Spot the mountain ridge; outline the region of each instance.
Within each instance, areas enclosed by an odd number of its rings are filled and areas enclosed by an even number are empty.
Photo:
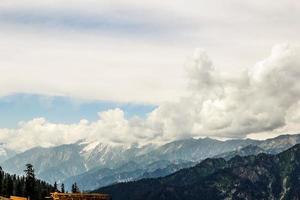
[[[177,200],[181,199],[185,200],[192,199],[206,200],[211,199],[300,199],[300,176],[298,172],[300,169],[300,144],[297,144],[289,149],[279,154],[273,155],[262,153],[255,156],[253,155],[242,157],[238,155],[227,161],[222,158],[208,158],[195,166],[190,168],[184,169],[162,178],[152,179],[144,179],[137,181],[126,183],[120,183],[98,189],[93,192],[104,192],[110,194],[116,200],[122,199],[133,200],[148,200],[152,199]]]
[[[209,138],[195,139],[194,138],[179,140],[161,145],[148,145],[140,147],[133,145],[111,145],[102,143],[99,141],[79,141],[76,143],[63,145],[49,148],[37,147],[16,155],[0,164],[6,170],[11,173],[21,174],[23,166],[28,162],[32,163],[35,167],[38,177],[51,183],[58,182],[67,182],[71,184],[70,180],[75,181],[82,187],[87,190],[94,189],[98,187],[111,184],[115,182],[134,180],[146,177],[155,177],[159,175],[164,176],[168,172],[172,173],[174,169],[179,169],[185,167],[185,163],[196,163],[209,157],[228,157],[241,154],[244,155],[241,150],[245,152],[245,148],[250,145],[264,152],[276,154],[280,152],[300,142],[300,135],[284,135],[263,141],[247,139],[239,139],[223,141]],[[109,169],[111,173],[111,177],[106,176],[104,180],[100,172],[104,169]],[[88,177],[92,177],[94,186],[86,188],[85,183]],[[248,149],[247,155],[260,153],[252,149]],[[129,162],[134,162],[136,166],[125,167]],[[99,170],[99,174],[90,175],[94,170]],[[123,166],[122,170],[118,169]],[[154,163],[160,163],[159,165]],[[87,175],[87,177],[82,176]]]

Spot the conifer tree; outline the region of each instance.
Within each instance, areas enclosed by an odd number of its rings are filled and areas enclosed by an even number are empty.
[[[35,176],[34,172],[33,165],[29,164],[26,164],[26,169],[24,170],[26,179],[25,182],[26,183],[25,186],[25,194],[26,196],[31,198],[32,199],[34,198],[35,192]]]
[[[72,183],[72,190],[71,188],[72,193],[79,193],[80,192],[79,187],[78,188],[76,181],[73,185]]]
[[[54,190],[52,191],[57,192],[58,192],[57,182],[55,180],[54,186]]]
[[[0,166],[0,196],[10,197],[11,195],[18,196],[26,197],[30,196],[31,200],[38,200],[43,199],[47,196],[49,196],[50,192],[54,190],[54,187],[47,183],[43,181],[36,179],[35,178],[34,173],[33,166],[29,164],[29,165],[26,166],[26,170],[24,170],[26,174],[26,177],[22,176],[12,175],[9,174],[4,172]]]
[[[3,183],[4,173],[2,169],[2,167],[0,167],[0,194],[2,194],[3,190]]]
[[[61,185],[61,192],[64,193],[65,193],[65,189],[64,184],[63,182]]]

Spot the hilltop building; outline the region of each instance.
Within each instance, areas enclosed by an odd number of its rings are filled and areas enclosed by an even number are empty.
[[[56,193],[51,193],[51,196],[53,200],[112,200],[110,196],[106,194],[92,194],[74,193],[62,193],[54,192]]]
[[[1,197],[0,195],[0,200],[27,200],[27,198],[23,197],[14,196],[10,196],[10,198]]]

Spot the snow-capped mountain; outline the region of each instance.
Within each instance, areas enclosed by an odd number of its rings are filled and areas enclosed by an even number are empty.
[[[203,139],[189,139],[176,141],[159,146],[153,145],[148,145],[140,147],[134,145],[112,144],[105,144],[98,141],[80,141],[76,143],[47,148],[37,147],[16,155],[1,164],[3,168],[10,173],[23,174],[24,166],[28,163],[34,164],[37,176],[42,179],[53,183],[54,181],[61,182],[68,178],[83,174],[91,170],[98,170],[107,169],[121,171],[120,167],[122,167],[124,172],[131,172],[140,170],[140,174],[136,174],[131,178],[142,176],[143,173],[150,173],[158,169],[163,169],[172,164],[180,164],[188,162],[196,162],[206,158],[212,156],[225,152],[234,150],[242,146],[246,146],[250,143],[255,143],[255,140],[238,140],[222,142],[222,141],[207,138]],[[129,164],[132,160],[138,167],[133,167]],[[130,179],[129,175],[126,179]],[[107,183],[113,183],[108,181]],[[126,163],[127,165],[125,170]]]
[[[119,145],[104,144],[100,142],[94,142],[81,141],[76,143],[47,148],[38,147],[28,150],[2,162],[1,166],[8,172],[18,174],[23,174],[24,167],[27,163],[31,163],[34,166],[37,176],[42,179],[52,183],[55,181],[60,182],[69,177],[84,173],[94,168],[115,168],[124,164],[135,157],[142,154],[141,152],[147,153],[147,150],[151,150],[151,146],[139,147],[124,145]]]
[[[10,173],[23,174],[25,164],[29,163],[33,164],[38,177],[52,183],[55,181],[60,182],[66,181],[68,184],[76,180],[80,184],[89,180],[89,186],[84,189],[93,189],[92,186],[111,184],[115,182],[119,182],[131,180],[136,180],[143,177],[148,177],[161,175],[165,175],[185,166],[185,163],[195,163],[209,157],[214,157],[218,155],[222,155],[227,156],[226,152],[230,152],[234,155],[244,152],[251,155],[252,149],[259,149],[259,151],[253,151],[254,154],[261,151],[266,151],[270,153],[277,153],[287,149],[297,143],[300,143],[300,135],[284,135],[275,138],[262,141],[246,139],[221,141],[209,138],[199,139],[192,139],[179,140],[162,145],[149,145],[143,146],[119,144],[106,144],[99,141],[80,141],[76,143],[47,148],[37,147],[16,155],[8,159],[1,163],[2,168]],[[241,149],[252,144],[251,148],[246,148],[247,151]]]
[[[79,153],[84,160],[86,165],[86,169],[92,169],[96,167],[100,167],[115,168],[133,159],[138,156],[144,155],[153,150],[157,146],[153,145],[149,145],[138,147],[134,145],[114,144],[105,144],[98,141],[91,142],[87,142],[83,141],[83,142],[76,143],[82,148]]]

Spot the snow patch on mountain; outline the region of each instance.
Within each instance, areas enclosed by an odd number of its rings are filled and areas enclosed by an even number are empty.
[[[87,143],[89,142],[81,143],[79,144],[87,144],[82,150],[80,153],[82,154],[85,153],[89,152],[95,149],[100,143],[101,142],[95,141],[97,142]]]

